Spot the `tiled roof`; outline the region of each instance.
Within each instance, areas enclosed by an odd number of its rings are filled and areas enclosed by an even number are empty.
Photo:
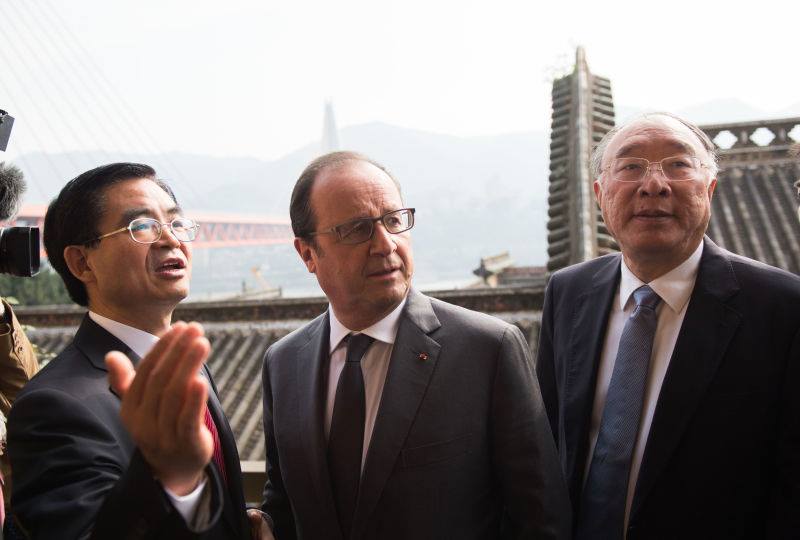
[[[797,210],[798,203],[793,183],[800,178],[800,165],[795,160],[781,163],[724,165],[718,177],[718,184],[712,200],[712,214],[708,234],[715,242],[731,251],[795,273],[800,275],[800,223]]]
[[[309,319],[290,318],[303,306],[303,300],[285,301],[275,300],[254,304],[250,310],[243,309],[241,302],[232,307],[231,311],[272,314],[277,318],[273,320],[249,320],[227,321],[224,303],[188,304],[180,307],[175,316],[201,321],[212,346],[212,353],[207,363],[217,386],[223,407],[235,434],[241,461],[264,461],[265,455],[262,416],[261,372],[263,355],[269,345],[306,323]],[[500,292],[486,291],[452,291],[433,294],[452,302],[488,312],[519,327],[528,339],[535,357],[540,322],[541,292],[528,289],[511,289]],[[20,308],[18,312],[23,323],[34,325],[27,332],[30,339],[39,349],[41,357],[48,360],[69,344],[76,329],[75,325],[44,326],[47,315],[43,309]],[[319,306],[319,299],[307,299],[309,310]],[[37,315],[29,318],[24,316],[27,310]],[[80,320],[80,310],[74,309],[74,315]],[[35,322],[36,316],[41,317],[39,325]],[[283,314],[289,317],[279,318]]]

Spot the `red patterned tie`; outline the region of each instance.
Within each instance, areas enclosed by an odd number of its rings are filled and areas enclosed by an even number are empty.
[[[218,431],[208,408],[206,406],[204,419],[206,426],[209,430],[213,438],[214,447],[213,452],[213,460],[217,467],[222,477],[224,483],[227,485],[227,475],[220,441]]]

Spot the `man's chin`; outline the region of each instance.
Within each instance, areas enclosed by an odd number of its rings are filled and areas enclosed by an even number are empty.
[[[390,311],[396,307],[403,301],[407,294],[409,289],[409,283],[404,281],[404,282],[395,284],[391,287],[384,290],[381,295],[376,295],[375,297],[377,301],[374,303],[382,305],[386,311]]]
[[[176,283],[176,286],[165,292],[165,296],[177,304],[184,300],[188,297],[190,291],[188,285],[184,286],[178,285]]]

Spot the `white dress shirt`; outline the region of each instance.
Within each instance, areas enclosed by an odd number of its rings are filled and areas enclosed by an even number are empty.
[[[364,439],[362,455],[362,471],[380,403],[390,359],[399,325],[401,312],[406,302],[405,298],[397,307],[384,318],[358,333],[365,334],[375,339],[362,358],[361,367],[364,379],[366,412],[365,417]],[[331,306],[329,310],[330,326],[330,357],[325,415],[325,435],[327,440],[329,436],[338,381],[346,361],[346,345],[343,341],[352,331],[345,327],[336,317]]]
[[[149,333],[118,322],[100,315],[89,310],[89,316],[92,320],[126,345],[142,359],[149,352],[159,339],[158,337]],[[168,489],[164,488],[173,505],[187,523],[192,525],[191,529],[200,530],[206,528],[208,512],[204,512],[206,519],[206,523],[195,523],[194,521],[198,516],[198,510],[207,483],[205,475],[195,490],[184,496],[180,496],[173,493]]]
[[[661,387],[668,367],[695,283],[703,248],[702,240],[696,250],[682,263],[672,270],[647,284],[657,293],[661,300],[656,310],[658,320],[652,348],[650,364],[644,395],[638,434],[633,453],[628,485],[624,523],[627,528],[633,496],[645,447]],[[590,449],[585,467],[587,477],[599,431],[602,415],[623,329],[635,306],[632,296],[634,291],[645,284],[630,271],[623,259],[621,265],[621,274],[617,298],[612,304],[598,372],[590,428]]]

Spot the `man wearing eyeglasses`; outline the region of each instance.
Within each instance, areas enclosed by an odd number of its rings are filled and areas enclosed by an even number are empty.
[[[245,512],[237,450],[204,361],[210,349],[199,325],[179,323],[170,327],[173,309],[189,293],[192,242],[199,227],[181,211],[170,188],[146,164],[118,163],[95,168],[69,182],[49,207],[45,219],[44,243],[52,266],[60,274],[72,299],[89,310],[71,344],[47,365],[23,390],[11,410],[9,421],[9,447],[15,479],[11,505],[21,528],[34,539],[115,538],[250,538],[250,529]]]
[[[331,305],[326,313],[273,345],[266,353],[264,364],[264,420],[268,467],[264,498],[265,525],[279,539],[400,539],[567,538],[570,530],[568,502],[527,345],[519,329],[499,320],[427,297],[410,287],[414,269],[410,232],[415,223],[415,209],[404,206],[397,181],[381,166],[363,155],[339,152],[320,157],[307,167],[295,185],[290,210],[296,248],[308,271],[315,274]]]
[[[705,236],[716,182],[714,143],[695,125],[667,113],[647,114],[609,132],[593,153],[594,189],[606,226],[620,246],[621,254],[606,256],[556,272],[549,281],[544,303],[537,372],[569,488],[577,539],[713,539],[796,538],[800,531],[800,321],[800,279],[790,273],[726,252]]]

